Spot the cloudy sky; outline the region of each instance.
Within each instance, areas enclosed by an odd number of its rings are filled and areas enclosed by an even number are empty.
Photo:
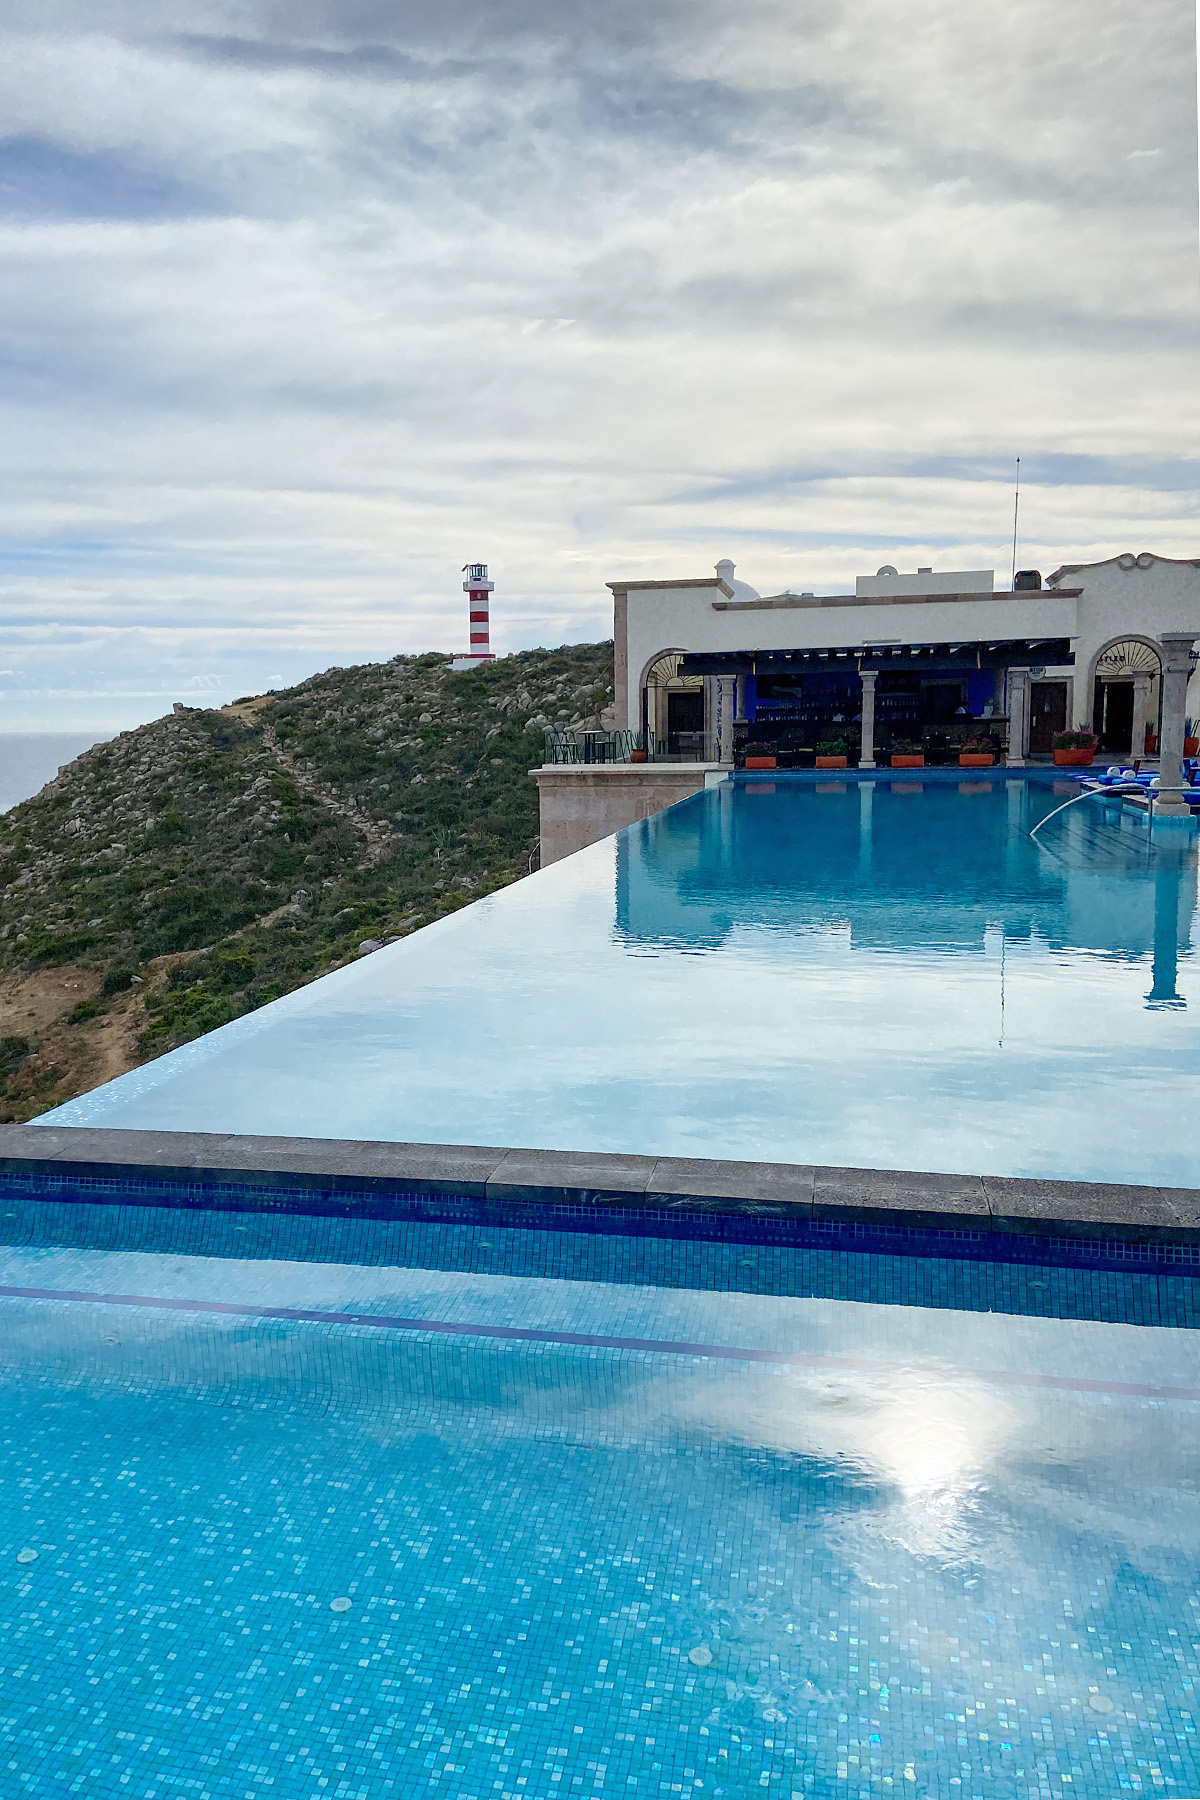
[[[609,636],[606,578],[704,574],[725,554],[756,587],[835,588],[882,563],[1010,567],[1012,457],[1024,461],[1023,566],[1140,550],[1200,554],[1195,11],[1180,0],[607,0],[187,0],[9,0],[0,37],[1,451],[0,729],[119,728],[186,700],[209,704],[341,663],[466,641],[460,566],[471,557],[492,564],[499,649]]]

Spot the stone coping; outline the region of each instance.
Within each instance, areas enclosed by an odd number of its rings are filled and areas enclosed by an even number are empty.
[[[948,764],[911,768],[894,768],[882,762],[864,767],[853,765],[846,768],[818,769],[811,767],[796,769],[752,770],[724,765],[727,774],[737,783],[770,781],[805,783],[854,780],[873,783],[954,782],[974,782],[978,780],[1020,781],[1047,777],[1058,780],[1070,779],[1078,770],[1057,768],[1049,762],[1031,762],[1027,759],[1019,764],[1009,764],[1002,761],[980,767],[965,767]]]
[[[730,775],[734,765],[715,762],[691,761],[672,762],[663,760],[640,763],[544,764],[529,771],[531,777],[538,781],[558,779],[570,780],[597,779],[607,781],[643,781],[649,779],[684,779],[715,772]]]
[[[79,1178],[236,1187],[339,1192],[441,1194],[578,1211],[590,1208],[766,1220],[896,1227],[977,1234],[989,1232],[1200,1246],[1200,1190],[1163,1187],[509,1148],[68,1127],[0,1125],[0,1175]]]
[[[882,763],[866,768],[851,766],[844,769],[818,769],[807,767],[798,769],[746,770],[730,763],[649,761],[641,764],[544,764],[528,771],[534,781],[599,779],[609,781],[646,781],[714,774],[737,781],[826,782],[832,780],[892,781],[972,781],[983,778],[1002,779],[1032,779],[1043,775],[1067,780],[1076,771],[1057,769],[1052,763],[1026,761],[1016,766],[1000,762],[984,767],[962,767],[955,765],[934,765],[913,769],[894,769]],[[1158,763],[1146,758],[1143,769],[1155,769]]]

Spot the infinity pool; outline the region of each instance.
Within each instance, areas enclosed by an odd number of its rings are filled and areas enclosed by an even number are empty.
[[[1048,777],[964,780],[741,780],[710,790],[47,1115],[47,1123],[480,1144],[1200,1186],[1196,839],[1149,844],[1144,821],[1112,801],[1072,807],[1031,839],[1032,826],[1079,789]]]
[[[367,1224],[0,1195],[0,1792],[149,1800],[498,1800],[693,1795],[1003,1800],[1200,1792],[1197,1734],[1200,1654],[1200,1353],[1193,1274],[950,1263],[936,1255],[590,1236],[479,1225]]]

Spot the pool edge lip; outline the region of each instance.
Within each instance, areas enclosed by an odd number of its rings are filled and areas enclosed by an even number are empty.
[[[1053,1236],[1200,1245],[1200,1190],[1187,1188],[612,1154],[608,1153],[66,1126],[0,1125],[0,1175],[86,1177],[179,1183],[321,1191],[461,1196],[499,1204],[737,1217],[849,1226],[893,1226],[957,1233]]]

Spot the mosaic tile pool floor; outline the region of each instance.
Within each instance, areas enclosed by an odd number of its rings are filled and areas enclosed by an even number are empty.
[[[917,1259],[844,1255],[837,1299],[804,1290],[806,1249],[784,1283],[763,1278],[788,1260],[759,1246],[637,1244],[638,1273],[606,1272],[604,1242],[587,1240],[581,1278],[563,1279],[541,1233],[475,1228],[447,1268],[445,1227],[409,1228],[410,1266],[247,1257],[35,1243],[18,1207],[0,1256],[0,1795],[254,1800],[650,1795],[971,1796],[1200,1795],[1196,1681],[1200,1658],[1200,1336],[1187,1328],[1138,1325],[1137,1285],[1167,1278],[1031,1266],[1007,1272],[1006,1313],[894,1303],[929,1277]]]

